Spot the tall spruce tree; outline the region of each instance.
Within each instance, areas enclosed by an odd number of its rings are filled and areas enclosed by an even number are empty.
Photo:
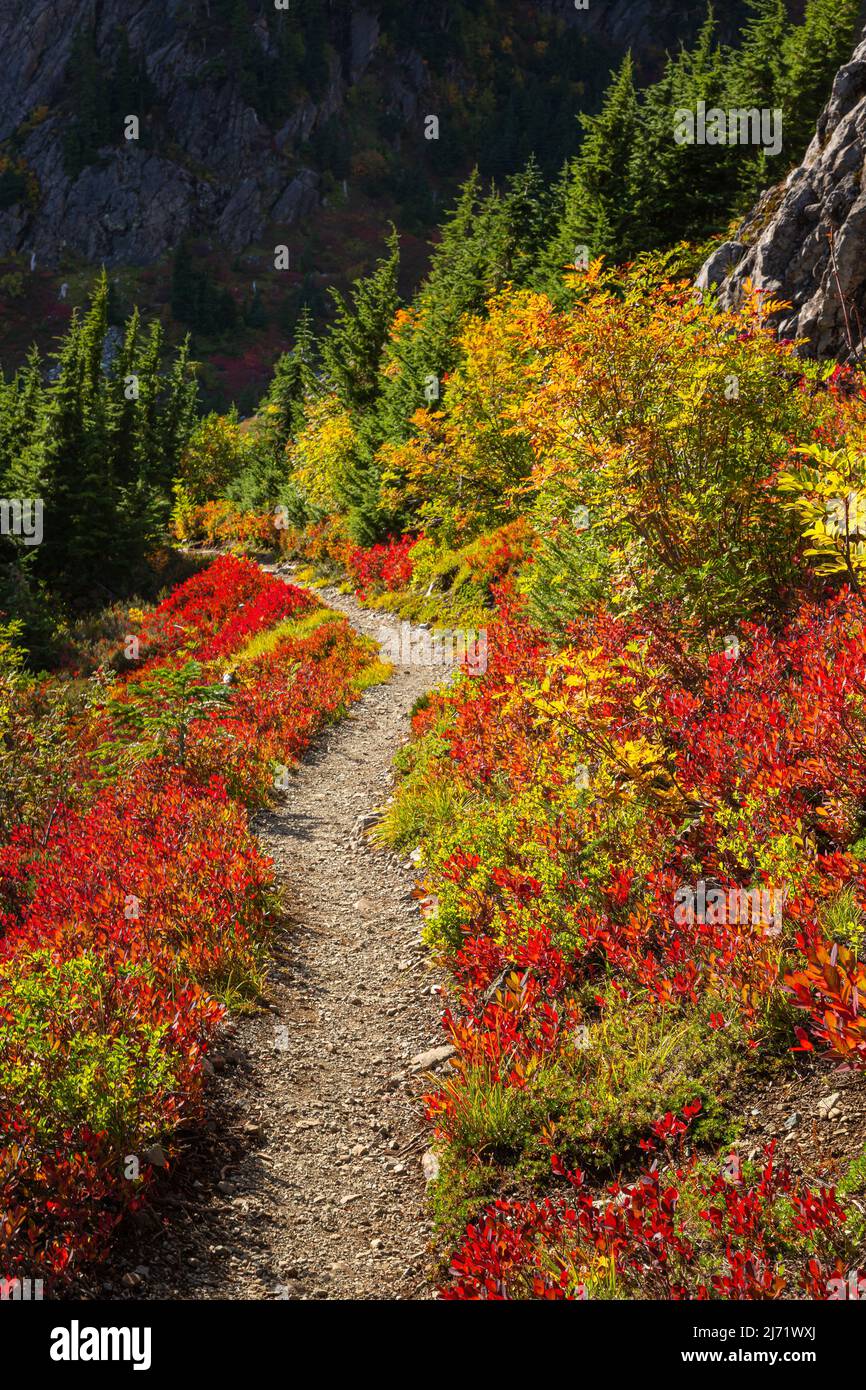
[[[316,347],[312,316],[309,306],[304,305],[299,315],[292,349],[278,359],[268,391],[259,406],[259,417],[262,431],[268,441],[270,452],[282,453],[289,439],[296,436],[303,423],[305,402],[320,388],[315,366]]]
[[[370,275],[356,283],[350,305],[336,289],[332,293],[336,309],[336,319],[322,342],[322,358],[325,371],[345,406],[350,410],[362,412],[372,407],[380,392],[382,355],[399,303],[398,281],[400,252],[396,230],[392,227],[387,244],[387,255],[379,261]]]
[[[49,389],[41,423],[42,476],[45,511],[45,539],[39,555],[40,571],[45,570],[51,582],[61,587],[102,585],[103,578],[112,576],[118,541],[118,486],[109,452],[106,448],[104,400],[100,392],[101,361],[107,324],[107,282],[104,271],[97,281],[90,305],[83,317],[76,313],[56,358],[57,376]]]
[[[419,408],[435,404],[445,393],[447,376],[459,361],[459,335],[466,316],[482,313],[491,294],[508,284],[521,287],[537,282],[540,250],[550,240],[556,220],[557,201],[547,188],[536,160],[531,157],[524,168],[508,178],[503,189],[485,188],[476,169],[462,185],[456,205],[443,224],[440,240],[432,249],[429,272],[416,295],[410,312],[386,348],[386,370],[378,414],[381,437],[398,441],[410,434],[412,417]]]
[[[288,444],[304,427],[306,406],[322,387],[316,364],[316,343],[311,309],[304,304],[297,321],[293,347],[278,359],[268,391],[259,403],[249,462],[232,481],[227,490],[227,496],[246,508],[262,510],[277,504],[289,504],[294,518],[301,524],[307,519],[304,509],[290,483],[286,452]]]
[[[800,158],[813,135],[816,121],[829,95],[835,72],[850,56],[855,37],[860,8],[859,0],[808,0],[802,24],[788,33],[783,44],[783,72],[781,78],[781,102],[784,112],[784,150],[787,164],[791,164]]]
[[[25,495],[21,487],[30,475],[27,463],[39,423],[43,396],[42,361],[38,348],[33,344],[24,363],[7,384],[0,376],[0,496]]]
[[[135,461],[137,445],[139,378],[137,371],[141,327],[139,314],[136,307],[125,326],[123,340],[112,365],[112,373],[105,387],[104,418],[106,447],[111,457],[116,477],[125,485],[135,476]]]
[[[642,124],[632,58],[629,52],[613,77],[600,114],[580,117],[584,132],[580,151],[567,171],[565,186],[561,194],[561,221],[541,254],[541,262],[555,290],[565,270],[586,247],[590,258],[601,256],[618,261],[634,250],[634,166],[641,161]]]
[[[739,49],[732,54],[729,66],[728,103],[731,108],[770,110],[781,109],[785,37],[790,27],[784,0],[748,0],[752,14],[745,26]],[[759,148],[750,159],[744,160],[740,176],[737,210],[745,210],[750,207],[762,189],[778,179],[783,169],[778,158]]]
[[[349,304],[338,292],[333,292],[337,317],[322,342],[321,354],[325,377],[334,388],[343,406],[352,416],[356,439],[354,468],[345,485],[349,529],[361,544],[378,538],[384,523],[379,508],[379,477],[375,454],[382,439],[377,407],[383,383],[382,369],[384,352],[398,307],[399,241],[393,226],[387,242],[387,253],[377,264],[371,274],[355,284]]]
[[[177,349],[167,373],[163,372],[164,389],[163,400],[154,437],[153,461],[148,465],[148,476],[159,492],[158,508],[160,516],[167,516],[170,508],[170,489],[176,476],[179,459],[196,423],[198,402],[198,386],[196,376],[196,365],[191,358],[191,344],[188,335]]]
[[[501,195],[492,192],[486,200],[481,219],[487,252],[488,266],[485,289],[489,292],[509,283],[521,288],[532,282],[539,254],[554,231],[553,211],[555,205],[537,161],[532,154],[522,169],[507,178]]]
[[[703,239],[723,225],[734,202],[745,162],[753,158],[751,147],[700,140],[696,114],[701,102],[706,110],[727,110],[730,51],[716,43],[716,24],[710,11],[693,50],[682,49],[668,59],[662,78],[647,90],[642,105],[643,139],[633,159],[631,172],[634,197],[631,251],[663,247],[681,239]],[[695,142],[679,144],[675,137],[677,113],[684,110],[695,114]]]
[[[786,35],[790,27],[785,0],[747,0],[751,14],[743,29],[739,47],[731,56],[729,82],[729,96],[735,106],[772,108],[779,100],[781,76],[784,68],[783,47]]]

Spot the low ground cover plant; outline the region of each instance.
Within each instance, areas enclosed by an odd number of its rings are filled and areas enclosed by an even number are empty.
[[[828,1297],[858,1255],[862,1218],[822,1170],[810,1184],[771,1150],[749,1167],[738,1147],[743,1094],[808,1057],[831,1087],[832,1067],[863,1068],[866,782],[866,615],[859,587],[857,467],[865,395],[849,372],[805,367],[766,327],[767,300],[748,296],[737,315],[722,314],[685,287],[594,269],[582,278],[579,307],[554,313],[531,294],[507,296],[471,334],[496,336],[509,363],[502,411],[530,449],[530,466],[512,494],[530,506],[535,540],[522,565],[505,577],[488,630],[488,668],[423,701],[414,718],[415,742],[399,756],[402,783],[379,834],[417,859],[429,908],[426,937],[452,971],[457,991],[444,1023],[456,1055],[427,1098],[443,1165],[433,1201],[451,1258],[444,1294],[455,1298],[706,1297]],[[437,489],[436,442],[448,428],[448,403],[436,418],[422,418],[407,466]],[[460,394],[450,437],[459,458],[462,410]]]
[[[6,674],[3,686],[4,731],[25,761],[5,799],[0,862],[0,1260],[7,1277],[41,1277],[57,1289],[105,1252],[120,1219],[145,1201],[159,1151],[171,1159],[173,1133],[201,1117],[204,1093],[204,1058],[228,1006],[248,1006],[261,993],[263,958],[278,907],[272,869],[250,832],[247,807],[269,801],[316,730],[347,707],[366,684],[387,674],[371,644],[354,637],[345,620],[245,560],[224,556],[179,586],[151,612],[133,614],[137,629],[86,687]],[[42,766],[55,766],[54,778],[38,778]]]

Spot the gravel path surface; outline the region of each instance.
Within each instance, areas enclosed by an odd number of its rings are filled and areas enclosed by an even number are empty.
[[[154,1211],[140,1215],[140,1231],[102,1289],[103,1297],[204,1299],[408,1299],[433,1297],[431,1241],[425,1198],[428,1135],[421,1103],[425,1072],[444,1063],[444,1056],[420,1057],[443,1046],[441,982],[423,947],[412,863],[369,845],[365,831],[391,792],[393,755],[409,735],[409,715],[416,698],[443,679],[442,667],[396,668],[392,680],[367,692],[345,720],[321,734],[296,771],[282,808],[257,815],[254,827],[276,866],[289,918],[276,944],[267,990],[270,1011],[234,1020],[216,1057],[213,1107],[205,1140],[193,1138]],[[373,638],[390,620],[329,588],[318,595]]]

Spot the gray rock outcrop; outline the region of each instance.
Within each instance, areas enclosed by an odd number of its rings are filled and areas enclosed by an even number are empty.
[[[775,315],[775,325],[783,337],[806,339],[802,351],[812,356],[860,356],[866,334],[866,50],[865,36],[847,64],[838,71],[831,94],[802,163],[778,186],[765,192],[733,240],[720,246],[705,263],[698,279],[699,288],[715,287],[724,308],[737,304],[747,279],[776,299],[788,301],[791,306]]]

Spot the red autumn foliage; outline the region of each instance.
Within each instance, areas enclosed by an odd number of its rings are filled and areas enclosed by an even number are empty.
[[[371,589],[383,589],[387,591],[395,591],[407,587],[412,577],[411,549],[422,536],[405,536],[400,538],[390,537],[387,541],[368,548],[357,547],[350,551],[346,559],[347,566],[356,583],[358,596],[364,599]]]
[[[120,766],[119,780],[106,782],[102,753],[119,737],[112,705],[100,706],[74,730],[74,804],[56,804],[45,825],[20,825],[0,848],[0,1121],[0,1267],[5,1277],[44,1277],[57,1288],[105,1254],[117,1223],[144,1200],[153,1171],[141,1155],[157,1140],[170,1152],[173,1131],[201,1115],[204,1090],[203,1058],[225,1011],[216,995],[256,987],[273,883],[271,863],[256,847],[242,802],[268,798],[274,762],[296,759],[317,729],[357,697],[354,681],[371,657],[337,615],[306,633],[285,635],[257,657],[239,662],[228,700],[191,721],[182,765],[163,750]],[[308,594],[265,574],[250,562],[224,556],[172,592],[143,623],[143,661],[112,693],[121,706],[144,688],[143,681],[197,659],[207,685],[252,637],[316,606]]]
[[[801,1261],[796,1271],[779,1272],[779,1257],[789,1223],[800,1238],[816,1247],[847,1219],[832,1189],[811,1190],[776,1161],[772,1144],[768,1147],[759,1179],[750,1183],[721,1173],[712,1174],[693,1157],[662,1169],[656,1162],[631,1183],[612,1183],[600,1201],[585,1185],[584,1174],[569,1172],[555,1155],[552,1170],[571,1190],[540,1202],[496,1201],[469,1230],[451,1265],[452,1281],[442,1294],[449,1300],[511,1301],[515,1299],[578,1300],[606,1291],[608,1296],[704,1301],[712,1297],[732,1300],[779,1299],[798,1293],[812,1299],[830,1298],[830,1280],[841,1273],[839,1264],[816,1253]],[[698,1106],[687,1107],[681,1118],[667,1115],[657,1128],[663,1141],[681,1137]],[[707,1279],[702,1258],[709,1243],[721,1254],[721,1271]]]
[[[460,989],[459,1008],[447,1011],[444,1025],[456,1050],[449,1072],[427,1100],[440,1142],[461,1154],[476,1121],[479,1088],[498,1097],[532,1088],[534,1076],[574,1052],[576,1031],[608,1000],[653,1002],[660,1017],[702,1007],[712,1032],[741,1028],[749,1049],[761,1047],[772,1011],[780,1027],[786,1000],[803,1010],[787,1044],[862,1068],[866,1063],[862,1004],[866,973],[853,948],[827,938],[829,909],[848,894],[855,922],[866,909],[866,869],[858,847],[866,792],[866,602],[844,591],[823,603],[806,602],[782,631],[757,623],[741,625],[738,653],[705,654],[660,608],[619,617],[598,610],[572,625],[566,645],[555,649],[508,603],[488,633],[488,672],[431,702],[415,719],[415,734],[435,738],[448,782],[468,795],[479,824],[503,807],[551,803],[547,817],[522,812],[498,860],[464,843],[428,867],[426,887],[445,900],[449,963]],[[829,1296],[846,1214],[831,1189],[810,1190],[769,1155],[760,1179],[750,1184],[711,1172],[693,1154],[674,1169],[653,1167],[610,1189],[603,1202],[581,1178],[568,1197],[494,1203],[470,1227],[454,1263],[446,1298],[575,1298],[617,1288],[618,1296],[737,1299]],[[675,912],[677,888],[704,878],[724,895],[779,890],[781,922]],[[639,1146],[682,1141],[687,1117],[664,1116]],[[574,809],[567,782],[575,761],[593,768],[593,788]],[[609,850],[610,805],[630,806],[630,831]],[[538,872],[541,850],[558,871]],[[766,866],[776,861],[784,877],[773,880]]]
[[[183,651],[204,660],[230,654],[252,636],[283,618],[301,614],[313,606],[310,596],[296,587],[276,580],[247,558],[226,555],[218,558],[211,565],[177,587],[145,620],[142,630],[142,657],[147,660]]]

